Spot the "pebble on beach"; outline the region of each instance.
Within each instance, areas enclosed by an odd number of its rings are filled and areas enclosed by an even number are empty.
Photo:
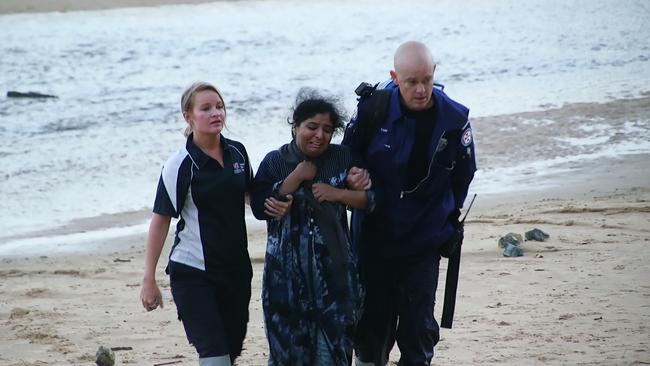
[[[115,364],[115,355],[113,351],[109,348],[102,346],[100,346],[96,353],[96,364],[99,366],[114,366]]]
[[[525,233],[525,240],[544,241],[548,238],[550,237],[550,235],[543,231],[537,228],[535,228],[526,232]]]
[[[514,257],[523,256],[523,250],[518,246],[508,243],[503,252],[503,256],[506,257]]]
[[[523,256],[523,251],[520,247],[520,244],[523,243],[523,237],[519,234],[510,232],[504,236],[499,238],[498,243],[499,247],[504,249],[503,254],[504,257],[514,257]]]
[[[523,237],[519,234],[513,233],[511,232],[502,237],[498,239],[498,244],[500,248],[505,248],[510,244],[517,246],[519,246],[523,241]]]

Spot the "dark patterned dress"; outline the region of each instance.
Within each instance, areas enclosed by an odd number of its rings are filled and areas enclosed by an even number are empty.
[[[360,315],[361,289],[359,282],[356,252],[352,247],[348,228],[345,204],[327,202],[320,206],[313,198],[311,191],[311,182],[305,182],[293,195],[294,199],[290,213],[278,219],[273,219],[263,214],[263,203],[266,198],[275,194],[283,181],[296,167],[297,161],[288,161],[279,150],[268,153],[260,165],[255,180],[251,204],[256,217],[266,217],[268,237],[265,261],[262,296],[266,331],[270,349],[269,365],[313,365],[318,364],[347,365],[351,363],[353,331]],[[345,147],[338,145],[330,145],[327,151],[316,161],[318,172],[313,182],[327,183],[338,188],[345,188],[348,169],[353,165],[350,151]]]

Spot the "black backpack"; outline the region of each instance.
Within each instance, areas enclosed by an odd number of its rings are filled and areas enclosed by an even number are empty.
[[[358,151],[365,155],[373,137],[387,116],[390,98],[392,93],[392,89],[377,89],[378,84],[373,85],[367,82],[363,82],[354,90],[358,97],[356,122],[353,131],[349,131],[350,125],[348,125],[343,141],[346,145],[354,131],[361,143]]]

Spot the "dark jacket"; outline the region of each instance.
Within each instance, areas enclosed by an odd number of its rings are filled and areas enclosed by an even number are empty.
[[[377,197],[377,206],[371,215],[358,211],[353,213],[352,229],[356,241],[362,248],[366,246],[387,256],[400,256],[415,255],[435,250],[451,236],[457,215],[453,215],[462,207],[476,168],[472,133],[468,118],[468,109],[450,98],[441,90],[434,88],[433,95],[435,106],[435,127],[432,133],[429,151],[429,171],[423,180],[413,186],[407,185],[408,164],[413,146],[416,121],[403,115],[398,86],[393,88],[389,103],[387,115],[381,126],[373,131],[374,135],[366,148],[359,133],[358,125],[367,122],[370,113],[363,108],[363,100],[359,105],[357,114],[349,123],[343,143],[351,147],[353,151],[366,158],[367,167],[370,171]]]

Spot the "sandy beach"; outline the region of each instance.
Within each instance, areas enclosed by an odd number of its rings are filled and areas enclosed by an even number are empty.
[[[642,98],[613,100],[607,103],[571,104],[547,110],[473,119],[480,169],[525,165],[529,161],[552,161],[554,165],[533,167],[518,173],[516,181],[502,176],[503,192],[479,195],[467,220],[454,328],[442,330],[433,365],[650,365],[650,280],[647,273],[650,260],[650,153],[602,154],[600,158],[570,159],[571,155],[599,153],[608,143],[637,136],[649,136],[650,94]],[[158,266],[158,279],[163,293],[165,308],[147,313],[138,301],[143,271],[146,228],[137,233],[101,239],[83,239],[86,234],[147,222],[149,209],[80,219],[59,227],[2,238],[6,242],[32,243],[26,254],[0,255],[0,366],[93,365],[99,345],[115,349],[117,365],[197,365],[197,359],[178,319],[164,269],[173,234],[173,228]],[[265,337],[260,297],[266,235],[264,223],[252,220],[248,223],[249,249],[254,267],[253,292],[245,350],[237,365],[266,365],[268,348]],[[199,0],[5,0],[0,1],[0,14],[35,12],[93,10],[112,8],[210,2]],[[545,242],[527,241],[522,244],[523,257],[505,258],[497,244],[500,237],[510,233],[522,234],[536,227],[551,235]],[[435,317],[440,320],[446,263],[443,259]],[[607,128],[625,132],[604,142],[596,138],[604,120]],[[62,243],[46,254],[38,250],[38,245],[55,239]],[[578,139],[592,137],[594,144],[572,145],[570,139]],[[390,360],[395,365],[400,355],[395,347]]]
[[[527,364],[640,365],[650,362],[649,340],[650,286],[647,276],[649,234],[650,188],[635,184],[618,187],[604,184],[588,191],[581,191],[579,186],[568,186],[566,190],[541,192],[537,197],[493,197],[492,204],[479,199],[468,222],[454,329],[443,331],[434,364],[440,365],[520,365]],[[144,234],[103,243],[88,243],[103,248],[98,254],[30,257],[5,257],[0,260],[0,365],[92,364],[98,346],[128,348],[116,353],[118,364],[148,365],[165,364],[192,365],[196,363],[193,349],[188,345],[176,316],[162,264],[159,273],[166,303],[165,309],[145,313],[138,300],[143,258]],[[265,230],[258,226],[251,228],[250,243],[255,272],[246,349],[238,365],[265,365],[267,351],[259,298]],[[521,233],[538,227],[551,235],[546,242],[524,242],[524,257],[505,259],[497,245],[498,238],[509,232]],[[630,166],[616,173],[624,179],[627,171],[642,167]],[[593,176],[595,180],[609,177]]]

